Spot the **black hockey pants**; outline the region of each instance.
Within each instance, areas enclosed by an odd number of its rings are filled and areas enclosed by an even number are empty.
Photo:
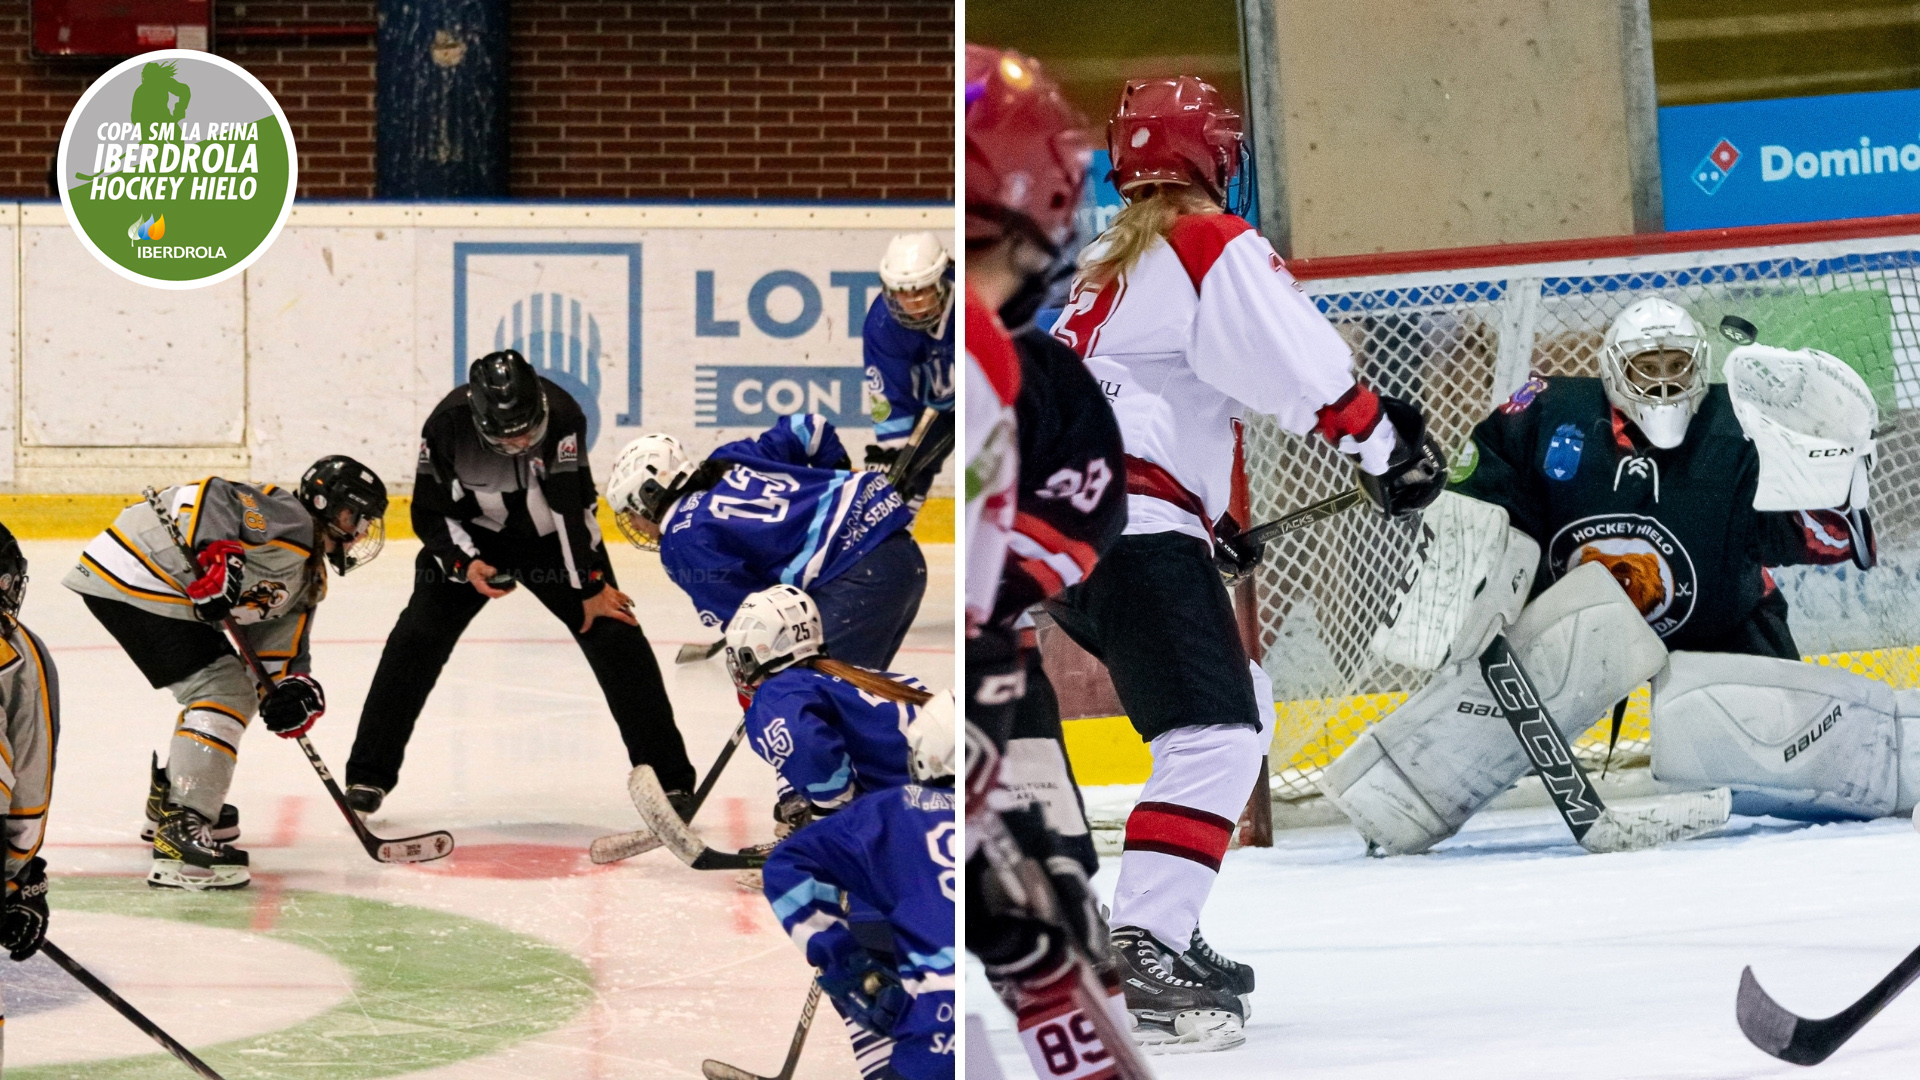
[[[608,618],[597,618],[587,634],[577,632],[585,616],[578,595],[568,582],[556,538],[546,537],[535,543],[501,543],[503,550],[483,551],[482,558],[500,569],[515,571],[522,589],[530,592],[572,632],[603,691],[632,763],[652,765],[665,789],[690,791],[696,781],[651,647],[642,629]],[[367,695],[346,774],[348,784],[370,784],[390,791],[397,785],[405,749],[419,715],[458,639],[488,600],[467,582],[448,579],[437,561],[423,550],[416,559],[414,591],[388,639]]]

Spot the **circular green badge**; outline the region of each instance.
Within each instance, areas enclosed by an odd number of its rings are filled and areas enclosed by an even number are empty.
[[[98,260],[124,278],[155,287],[183,290],[213,284],[242,272],[271,245],[290,213],[297,179],[297,159],[289,122],[269,91],[245,69],[217,55],[191,50],[162,50],[141,54],[114,67],[86,90],[66,122],[57,161],[62,201],[74,232]]]

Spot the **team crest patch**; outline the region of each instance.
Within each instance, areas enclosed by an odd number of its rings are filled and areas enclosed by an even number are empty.
[[[1649,624],[1664,639],[1688,621],[1698,598],[1698,581],[1690,555],[1667,526],[1651,516],[1627,513],[1612,513],[1583,518],[1565,525],[1553,538],[1548,548],[1549,563],[1556,579],[1587,562],[1599,562],[1612,574]]]
[[[1571,480],[1577,471],[1583,448],[1583,435],[1576,425],[1569,423],[1558,426],[1550,439],[1544,461],[1544,470],[1550,479],[1563,482]]]
[[[577,435],[568,434],[559,441],[556,451],[556,465],[572,463],[578,463],[578,442]]]
[[[1480,454],[1476,441],[1470,438],[1455,455],[1449,467],[1448,483],[1456,485],[1465,482],[1475,471],[1479,462]]]
[[[1547,389],[1548,385],[1544,377],[1534,374],[1503,404],[1499,407],[1499,411],[1509,415],[1519,413],[1530,407],[1539,394]]]

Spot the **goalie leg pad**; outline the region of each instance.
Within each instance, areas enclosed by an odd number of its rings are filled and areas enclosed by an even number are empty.
[[[1662,781],[1732,787],[1735,813],[1817,821],[1869,818],[1891,814],[1898,803],[1901,736],[1894,692],[1885,684],[1845,670],[1777,658],[1717,653],[1675,652],[1667,669],[1654,680],[1651,724],[1653,776]]]
[[[1324,772],[1319,789],[1351,819],[1378,854],[1408,854],[1424,851],[1455,833],[1473,814],[1529,771],[1529,763],[1504,714],[1487,690],[1475,657],[1452,665],[1362,737]],[[1571,741],[1586,729],[1603,711],[1663,667],[1666,649],[1616,582],[1598,563],[1575,569],[1529,605],[1508,634],[1509,643],[1541,693],[1544,707]]]

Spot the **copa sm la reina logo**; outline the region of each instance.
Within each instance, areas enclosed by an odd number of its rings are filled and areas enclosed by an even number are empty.
[[[272,245],[289,215],[297,181],[297,159],[290,124],[269,91],[245,69],[217,55],[193,50],[159,50],[127,59],[93,83],[81,97],[63,130],[57,166],[62,203],[76,236],[104,266],[127,279],[158,288],[189,289],[214,284],[241,273]]]

